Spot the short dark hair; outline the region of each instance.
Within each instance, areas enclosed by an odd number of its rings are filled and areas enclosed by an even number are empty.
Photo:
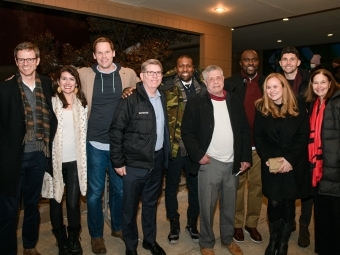
[[[178,60],[184,58],[192,59],[190,60],[193,62],[192,56],[191,58],[189,55],[182,55],[178,57],[176,61],[176,66],[178,61]]]
[[[286,54],[291,53],[296,55],[298,59],[300,59],[300,55],[298,51],[295,47],[287,46],[289,47],[286,47],[282,49],[280,59],[282,59],[283,55]]]

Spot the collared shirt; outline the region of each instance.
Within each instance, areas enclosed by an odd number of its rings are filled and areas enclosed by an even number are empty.
[[[164,136],[164,113],[162,104],[161,100],[161,96],[158,90],[156,92],[156,96],[154,97],[150,97],[149,95],[149,99],[154,109],[156,117],[156,128],[157,138],[156,142],[155,151],[157,151],[163,148]]]

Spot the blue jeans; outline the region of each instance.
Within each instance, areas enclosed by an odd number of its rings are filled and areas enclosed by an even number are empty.
[[[113,231],[119,231],[123,228],[121,227],[122,217],[122,207],[123,185],[122,179],[114,170],[110,157],[110,151],[101,150],[97,149],[88,142],[87,143],[87,163],[88,185],[87,197],[88,215],[87,222],[88,220],[88,227],[90,235],[93,238],[103,237],[104,218],[102,204],[102,195],[104,190],[106,173],[108,170],[109,180],[109,203],[111,218],[111,227]]]
[[[42,186],[44,173],[46,168],[47,160],[43,152],[39,151],[24,153],[16,196],[14,197],[0,193],[0,254],[13,255],[17,255],[17,238],[16,234],[17,230],[18,213],[21,195],[22,195],[24,204],[24,217],[22,231],[23,247],[26,249],[30,249],[35,247],[39,236],[40,214],[39,209],[39,202]]]

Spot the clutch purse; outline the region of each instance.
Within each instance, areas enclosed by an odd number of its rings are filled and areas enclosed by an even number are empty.
[[[279,168],[282,166],[283,162],[284,161],[279,161],[277,160],[282,159],[282,157],[278,157],[274,158],[270,158],[268,159],[269,165],[269,171],[270,173],[274,173],[278,172]]]

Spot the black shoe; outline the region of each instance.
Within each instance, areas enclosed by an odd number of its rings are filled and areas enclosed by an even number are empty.
[[[150,250],[153,255],[166,255],[165,251],[159,246],[157,242],[150,243],[143,241],[143,245],[142,245],[144,249],[149,250]]]
[[[188,223],[186,227],[186,232],[188,232],[193,242],[198,243],[199,241],[199,233],[197,229],[197,217],[193,218],[188,218]]]
[[[126,250],[126,255],[138,255],[137,251],[135,250]]]
[[[170,244],[174,244],[178,243],[180,230],[179,218],[169,219],[170,223],[170,232],[168,236],[168,241]]]

